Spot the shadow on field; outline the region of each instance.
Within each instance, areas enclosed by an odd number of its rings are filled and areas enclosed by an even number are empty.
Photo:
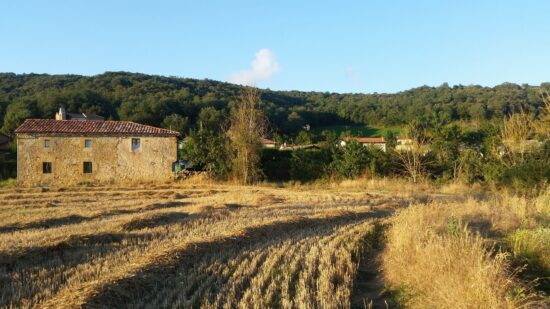
[[[187,202],[177,201],[169,201],[171,202],[159,203],[155,203],[144,207],[143,210],[155,210],[159,209],[172,208],[190,205],[192,203]]]
[[[8,253],[0,252],[0,273],[4,270],[8,272],[38,267],[53,267],[57,265],[70,266],[76,265],[87,260],[93,255],[107,254],[120,248],[118,245],[124,242],[135,243],[152,239],[153,234],[149,233],[140,234],[120,233],[101,233],[92,235],[72,235],[65,240],[54,245],[38,247],[30,247],[24,250]]]
[[[135,218],[126,223],[122,225],[122,229],[127,231],[138,230],[146,228],[154,228],[159,226],[175,224],[180,222],[191,217],[189,214],[180,212],[168,212],[170,213],[155,214],[144,217],[139,218]]]
[[[0,308],[10,305],[16,306],[23,299],[31,299],[36,291],[32,280],[25,280],[25,277],[47,273],[58,275],[63,269],[67,270],[101,257],[135,246],[147,246],[151,241],[160,237],[158,232],[141,232],[134,231],[142,228],[168,225],[187,222],[191,220],[208,218],[208,220],[216,219],[220,214],[204,213],[190,214],[179,212],[172,212],[156,215],[150,215],[140,219],[133,220],[122,226],[122,232],[115,232],[80,235],[72,235],[57,244],[33,247],[29,247],[23,250],[6,252],[0,250],[0,300]],[[56,288],[63,287],[61,283]],[[51,292],[56,292],[55,288]]]
[[[46,228],[50,228],[64,225],[80,223],[84,221],[91,220],[91,218],[78,215],[72,215],[68,216],[62,217],[42,220],[40,221],[32,222],[22,225],[15,225],[0,227],[0,233],[8,233],[21,230],[29,229]]]
[[[308,237],[330,235],[334,229],[343,225],[368,219],[384,217],[390,214],[392,210],[382,210],[377,212],[361,213],[352,213],[346,212],[322,218],[302,218],[291,221],[273,223],[262,226],[245,229],[238,237],[228,237],[211,241],[207,241],[190,244],[186,249],[174,251],[165,256],[159,257],[157,263],[148,266],[137,273],[133,273],[121,280],[102,286],[100,290],[94,292],[92,297],[87,300],[83,307],[88,308],[128,307],[152,305],[158,304],[155,299],[161,295],[167,295],[165,291],[181,291],[167,294],[176,297],[181,296],[182,291],[187,289],[185,295],[187,299],[193,298],[196,302],[193,306],[198,307],[204,296],[214,297],[218,290],[231,276],[234,269],[222,276],[206,271],[198,276],[205,278],[214,276],[215,285],[204,286],[202,281],[192,286],[186,285],[187,271],[200,269],[201,263],[220,265],[226,265],[228,261],[236,257],[244,250],[251,250],[264,248],[289,240],[297,242]],[[163,298],[162,303],[171,304],[174,300]],[[249,279],[240,290],[244,291],[250,283]]]
[[[72,215],[56,218],[48,219],[17,225],[0,226],[0,233],[8,233],[30,229],[45,229],[57,227],[65,225],[75,224],[107,217],[119,215],[131,214],[155,210],[180,207],[190,205],[192,204],[188,202],[174,201],[164,203],[157,203],[133,209],[117,209],[105,211],[99,214],[91,216]]]

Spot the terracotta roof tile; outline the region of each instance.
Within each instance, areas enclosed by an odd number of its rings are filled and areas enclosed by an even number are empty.
[[[357,139],[356,137],[356,141],[360,143],[386,143],[385,139],[382,137],[358,137]]]
[[[276,142],[272,140],[266,138],[262,138],[262,144],[276,144]]]
[[[15,133],[38,134],[50,134],[73,135],[122,135],[145,136],[180,136],[178,132],[169,130],[127,121],[99,121],[91,120],[87,121],[73,120],[36,119],[27,119],[22,125],[15,130]]]

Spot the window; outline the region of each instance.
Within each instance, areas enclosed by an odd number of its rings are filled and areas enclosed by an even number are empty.
[[[84,162],[83,165],[83,172],[86,174],[92,173],[92,162]]]
[[[50,146],[50,141],[49,139],[45,139],[44,142],[44,148],[49,148]]]
[[[84,147],[87,148],[92,148],[92,140],[85,140],[84,143]]]
[[[131,147],[132,151],[140,150],[140,139],[138,138],[132,138],[132,142]]]
[[[50,174],[52,171],[52,163],[50,162],[43,162],[42,166],[43,170],[43,174]]]

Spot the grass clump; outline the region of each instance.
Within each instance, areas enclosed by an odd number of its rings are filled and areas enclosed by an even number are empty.
[[[464,204],[454,203],[446,204],[433,202],[427,205],[417,205],[400,211],[392,221],[392,226],[388,232],[388,242],[383,257],[383,269],[389,290],[399,291],[401,304],[409,308],[536,308],[544,305],[544,301],[526,285],[521,283],[513,269],[509,253],[497,249],[481,236],[483,231],[489,236],[492,229],[506,230],[522,221],[516,219],[514,214],[504,214],[500,208],[501,218],[508,220],[500,226],[491,224],[489,204],[470,201]],[[469,227],[468,222],[472,222],[473,226]],[[548,246],[541,243],[542,248]]]
[[[17,184],[17,180],[14,178],[7,178],[9,179],[0,180],[0,188],[14,188]]]

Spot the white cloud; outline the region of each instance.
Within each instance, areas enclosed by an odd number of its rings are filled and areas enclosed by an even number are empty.
[[[354,84],[359,84],[361,83],[361,79],[360,75],[356,72],[354,68],[350,66],[348,66],[345,71],[345,77]]]
[[[280,70],[280,67],[273,52],[268,49],[264,48],[257,52],[254,59],[251,64],[251,68],[249,69],[240,71],[232,75],[229,80],[233,83],[238,84],[244,85],[253,86],[262,81],[267,80],[275,73]]]

